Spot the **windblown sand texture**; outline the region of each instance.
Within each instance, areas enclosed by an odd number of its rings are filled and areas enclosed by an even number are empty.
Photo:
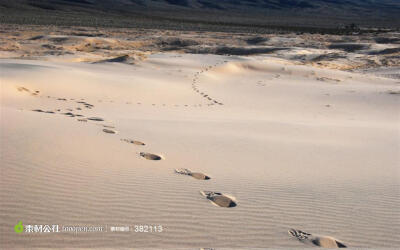
[[[97,63],[71,59],[89,55],[91,50],[101,53],[96,47],[114,46],[114,41],[92,38],[92,46],[75,47],[81,51],[69,56],[46,55],[28,60],[5,53],[0,61],[1,79],[0,245],[6,249],[21,247],[78,247],[197,248],[292,248],[309,246],[287,235],[291,227],[339,239],[349,247],[362,248],[399,248],[400,211],[399,178],[400,147],[399,82],[395,77],[385,77],[375,72],[360,73],[339,70],[334,67],[304,63],[273,55],[232,56],[155,51],[132,63],[125,60],[102,61],[104,56],[95,55]],[[163,225],[163,233],[102,233],[16,234],[12,228],[19,220],[27,224],[93,225],[123,226],[128,225]],[[213,178],[203,181],[173,173],[174,169],[187,168],[196,173],[209,174]],[[212,206],[211,202],[220,203],[216,197],[236,198],[235,207]],[[203,189],[222,193],[210,199],[198,194]],[[65,44],[60,42],[59,46],[69,50],[76,43]]]

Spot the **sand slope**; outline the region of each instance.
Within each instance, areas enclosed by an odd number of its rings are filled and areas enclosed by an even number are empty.
[[[190,248],[211,247],[225,248],[305,247],[298,241],[289,237],[287,231],[292,228],[333,236],[345,242],[349,247],[400,247],[397,231],[400,227],[399,164],[399,86],[396,80],[292,64],[288,61],[266,57],[229,57],[209,55],[171,54],[153,54],[147,60],[134,65],[115,63],[75,63],[4,59],[0,61],[1,75],[1,127],[0,242],[5,248],[20,247],[125,247]],[[20,220],[27,224],[40,224],[130,226],[142,224],[163,226],[163,233],[88,233],[30,234],[16,235],[11,228]],[[236,198],[238,202],[235,208],[216,207],[199,194],[200,190],[218,191]],[[174,174],[175,168],[187,168],[209,174],[213,179],[201,181]],[[163,157],[156,162],[140,156],[140,151]],[[146,145],[136,145],[120,139],[138,140]],[[119,132],[108,134],[104,129]]]

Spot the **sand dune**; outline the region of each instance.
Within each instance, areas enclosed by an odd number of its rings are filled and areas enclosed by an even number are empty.
[[[287,232],[292,228],[306,229],[318,235],[331,235],[350,248],[399,248],[400,242],[397,233],[400,226],[399,200],[399,109],[398,80],[367,73],[346,72],[310,64],[299,64],[295,61],[270,55],[248,57],[170,53],[155,53],[133,64],[112,62],[96,63],[73,62],[61,57],[39,60],[1,59],[1,126],[0,241],[3,248],[30,247],[87,247],[187,248],[215,247],[220,248],[295,248],[307,246],[289,236]],[[138,225],[163,225],[163,233],[100,233],[16,234],[12,229],[18,221],[33,224],[131,226]],[[178,167],[189,167],[195,173],[212,176],[211,180],[201,181],[172,173]],[[205,198],[198,194],[202,190],[219,191]],[[62,39],[53,43],[70,43]],[[320,246],[326,243],[319,237]]]
[[[140,29],[73,27],[25,26],[4,24],[0,29],[2,33],[0,40],[0,58],[38,59],[52,61],[71,62],[110,63],[138,64],[152,54],[162,52],[227,55],[231,58],[238,56],[251,55],[257,56],[267,54],[272,57],[290,60],[298,64],[311,65],[315,67],[345,70],[362,70],[380,67],[400,67],[398,31],[346,35],[312,34],[307,33],[261,34],[257,35],[244,33],[238,33],[234,34],[219,32],[172,31],[154,30],[145,33]]]

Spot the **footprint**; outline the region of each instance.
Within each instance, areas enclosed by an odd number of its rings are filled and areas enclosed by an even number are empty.
[[[17,90],[21,92],[26,91],[26,92],[30,92],[30,90],[24,87],[18,87]]]
[[[347,246],[338,240],[334,238],[329,236],[315,235],[298,230],[294,229],[291,229],[288,231],[289,235],[290,235],[296,238],[300,241],[306,244],[313,245],[326,248],[347,248]]]
[[[140,152],[140,156],[148,160],[161,160],[164,159],[160,156],[155,154],[143,152]]]
[[[143,146],[146,144],[140,141],[128,139],[121,139],[121,141],[125,141],[125,142],[137,145]]]
[[[179,174],[191,176],[196,179],[201,180],[207,180],[211,179],[210,177],[205,174],[196,172],[192,172],[191,170],[187,169],[175,169],[175,172]]]
[[[86,119],[89,119],[87,120],[98,121],[104,121],[104,119],[99,117],[90,117]]]
[[[33,109],[35,110],[31,110],[35,112],[40,112],[44,113],[53,114],[56,112],[52,111],[46,111],[39,109]]]
[[[117,131],[110,129],[103,129],[103,132],[111,134],[116,134],[117,132]]]
[[[397,90],[390,90],[386,92],[391,95],[400,95],[400,90],[395,91]]]
[[[200,193],[204,196],[214,204],[220,207],[235,207],[237,206],[236,202],[233,197],[230,197],[221,193],[217,192],[207,191],[201,191]]]
[[[108,128],[116,128],[114,126],[106,125],[102,125],[103,127]]]
[[[317,81],[321,81],[326,82],[326,81],[333,82],[337,83],[341,81],[342,80],[326,77],[317,77],[316,79]]]
[[[61,113],[63,114],[71,117],[75,117],[76,116],[72,113],[70,112],[66,112],[68,113]]]
[[[90,109],[94,107],[95,106],[84,101],[77,101],[77,103],[82,104],[86,107],[84,108],[86,108]]]

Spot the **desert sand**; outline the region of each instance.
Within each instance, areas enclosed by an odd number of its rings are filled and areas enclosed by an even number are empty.
[[[5,248],[24,247],[83,247],[192,248],[272,248],[309,247],[287,234],[293,228],[338,239],[348,247],[363,248],[400,248],[398,232],[400,226],[399,163],[400,148],[399,79],[381,76],[375,72],[347,71],[333,63],[327,64],[300,63],[285,56],[263,54],[231,56],[170,51],[135,52],[135,62],[103,60],[112,56],[80,53],[57,55],[42,54],[36,57],[21,58],[16,51],[2,54],[0,61],[1,77],[1,162],[0,207],[2,244]],[[155,233],[116,232],[90,233],[16,234],[12,229],[19,220],[27,224],[91,225],[115,226],[162,225],[164,231]],[[215,206],[199,192],[204,190],[218,192],[235,200],[235,207]],[[175,169],[186,169],[206,175],[212,179],[192,178],[175,173]]]

